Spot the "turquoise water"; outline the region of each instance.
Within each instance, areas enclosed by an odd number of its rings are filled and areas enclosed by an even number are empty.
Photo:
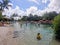
[[[49,26],[51,25],[45,25],[39,24],[41,25],[29,23],[19,23],[17,22],[13,24],[14,29],[15,28],[14,32],[14,36],[19,39],[20,42],[19,45],[50,45],[51,39],[52,41],[53,33],[53,29]],[[36,39],[37,33],[41,33],[41,35],[42,39],[40,40],[38,40]]]

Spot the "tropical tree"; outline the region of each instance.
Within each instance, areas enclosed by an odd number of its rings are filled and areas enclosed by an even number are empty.
[[[0,11],[3,10],[5,9],[3,8],[7,8],[8,10],[8,2],[9,4],[10,0],[3,0],[1,1],[0,2]]]
[[[2,13],[2,12],[4,9],[5,8],[9,9],[8,8],[8,2],[9,4],[10,0],[3,0],[1,1],[0,2],[0,20],[3,18]]]
[[[55,16],[59,15],[54,11],[53,12],[45,13],[42,17],[44,18],[42,19],[49,20],[53,20]]]
[[[27,21],[28,16],[23,16],[21,20],[26,21]]]
[[[56,39],[60,41],[60,15],[59,15],[55,17],[53,23],[53,27],[55,31],[55,35]]]
[[[0,13],[0,21],[2,20],[2,16],[3,18],[1,11]]]
[[[30,21],[34,20],[33,19],[33,15],[31,14],[30,13],[27,20]]]
[[[31,14],[28,15],[30,16],[23,16],[21,20],[28,21],[38,21],[42,19],[42,17],[37,15],[34,15],[34,16]]]

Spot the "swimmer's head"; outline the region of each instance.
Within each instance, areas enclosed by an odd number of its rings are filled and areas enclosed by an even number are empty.
[[[40,33],[37,34],[40,35]]]

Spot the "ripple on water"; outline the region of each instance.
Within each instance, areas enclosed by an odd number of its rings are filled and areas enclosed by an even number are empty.
[[[52,39],[53,33],[52,29],[51,29],[47,27],[42,27],[45,25],[40,25],[42,26],[38,27],[35,25],[31,24],[27,24],[27,26],[24,24],[23,23],[21,28],[19,24],[14,24],[16,28],[15,27],[16,32],[18,30],[19,31],[14,33],[17,33],[14,35],[18,35],[17,38],[18,36],[21,41],[22,43],[23,41],[24,45],[49,45],[49,43]],[[39,42],[36,38],[38,32],[41,33],[42,38]],[[16,25],[17,25],[17,26],[16,27]],[[19,27],[20,27],[20,28],[19,29]],[[17,30],[16,29],[17,27]],[[50,30],[51,30],[51,31],[50,32]]]

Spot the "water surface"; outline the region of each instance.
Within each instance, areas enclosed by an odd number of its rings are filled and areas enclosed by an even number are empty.
[[[52,39],[53,34],[53,30],[50,25],[44,25],[40,24],[40,25],[32,23],[19,23],[17,22],[13,24],[14,29],[15,27],[14,33],[14,37],[18,38],[20,42],[19,44],[22,45],[49,45]],[[36,39],[37,33],[41,33],[41,35],[42,39],[40,40],[38,40]]]

